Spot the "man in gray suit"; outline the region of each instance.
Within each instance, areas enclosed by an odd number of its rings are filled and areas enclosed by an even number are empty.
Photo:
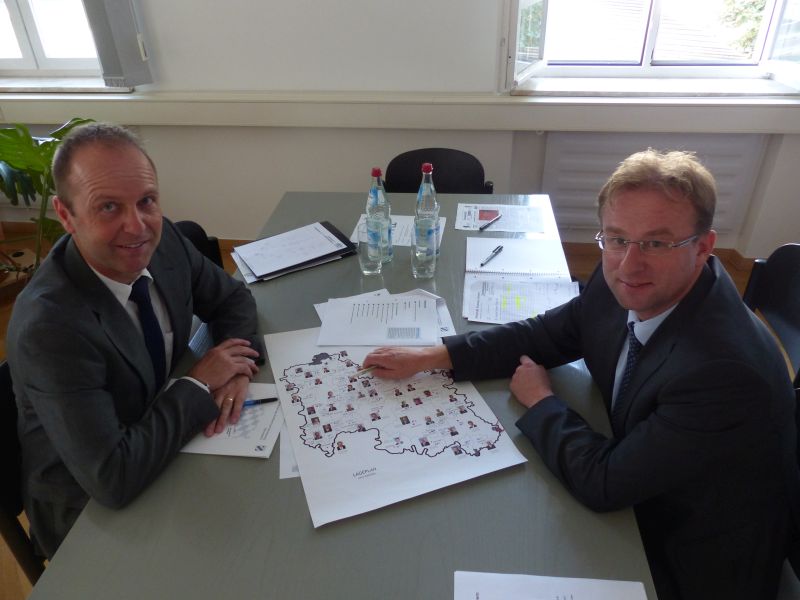
[[[633,506],[660,600],[721,598],[745,600],[775,598],[780,570],[796,532],[800,496],[794,395],[786,366],[771,334],[743,304],[729,276],[712,253],[717,234],[711,229],[716,197],[713,177],[692,155],[679,152],[662,154],[651,150],[631,156],[622,163],[599,194],[601,264],[577,298],[538,317],[446,339],[444,345],[421,350],[379,348],[365,359],[364,367],[376,365],[375,375],[399,379],[429,368],[453,368],[455,379],[511,377],[510,391],[526,409],[516,424],[533,444],[548,467],[580,502],[599,512]],[[586,421],[553,393],[546,369],[583,358],[603,397],[613,430],[611,438],[593,430]]]
[[[76,129],[64,139],[54,159],[55,211],[68,234],[57,243],[16,302],[8,330],[8,355],[19,412],[19,433],[22,449],[23,496],[34,542],[43,555],[51,558],[90,496],[109,507],[123,507],[138,495],[166,466],[185,443],[201,430],[211,436],[239,417],[249,384],[264,353],[257,331],[256,307],[250,291],[198,252],[161,213],[156,168],[136,138],[124,128],[105,124],[90,124]],[[187,349],[193,313],[209,324],[216,345],[170,387],[164,382]]]

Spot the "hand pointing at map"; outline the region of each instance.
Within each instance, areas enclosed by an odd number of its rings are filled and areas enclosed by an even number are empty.
[[[372,372],[376,376],[389,379],[404,379],[410,377],[419,372],[434,369],[452,369],[452,364],[447,350],[444,344],[432,347],[420,348],[398,347],[382,347],[373,351],[366,356],[363,363],[363,368],[374,368]]]

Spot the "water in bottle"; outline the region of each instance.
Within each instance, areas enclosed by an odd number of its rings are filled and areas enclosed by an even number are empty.
[[[414,223],[414,242],[412,246],[412,273],[415,278],[432,278],[435,272],[438,244],[437,232],[439,220],[439,206],[435,196],[435,190],[432,183],[432,165],[425,162],[422,166],[423,176],[417,198]]]
[[[436,192],[432,177],[433,167],[432,163],[424,163],[422,166],[422,179],[417,196],[417,215],[421,209],[429,215],[435,211],[437,220],[435,225],[436,237],[435,253],[438,256],[440,252],[441,238],[442,233],[438,222],[439,204],[436,198]]]
[[[382,255],[382,262],[386,263],[392,261],[393,255],[391,213],[391,208],[385,192],[382,177],[382,172],[380,168],[374,167],[371,172],[372,179],[366,206],[366,218],[368,227],[372,234],[380,237],[377,241],[380,247]]]

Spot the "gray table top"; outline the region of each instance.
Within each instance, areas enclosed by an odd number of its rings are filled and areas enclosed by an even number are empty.
[[[90,501],[29,598],[64,599],[257,598],[452,599],[454,570],[464,570],[644,581],[649,599],[656,597],[632,510],[596,514],[575,501],[542,463],[532,447],[513,425],[524,409],[510,396],[507,379],[475,383],[528,462],[388,507],[313,529],[300,479],[278,480],[278,447],[269,460],[180,454],[154,483],[126,508],[115,512]],[[458,332],[483,327],[460,318],[466,235],[478,235],[453,229],[457,202],[523,203],[525,196],[440,196],[441,213],[448,221],[435,280],[419,281],[411,277],[409,248],[398,248],[382,276],[362,277],[355,256],[251,286],[258,305],[262,333],[300,329],[320,325],[312,303],[387,287],[393,294],[421,286],[446,298]],[[317,220],[328,220],[348,236],[364,206],[367,194],[287,192],[262,232],[268,236]],[[555,390],[602,432],[609,429],[598,395],[582,362],[551,370]],[[413,214],[413,194],[395,194],[390,197],[394,214]],[[270,368],[264,366],[257,379],[271,382]]]

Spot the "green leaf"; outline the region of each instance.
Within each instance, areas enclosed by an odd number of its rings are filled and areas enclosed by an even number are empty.
[[[41,229],[43,238],[52,244],[56,242],[65,232],[60,222],[60,221],[46,217],[42,219],[32,219]]]

